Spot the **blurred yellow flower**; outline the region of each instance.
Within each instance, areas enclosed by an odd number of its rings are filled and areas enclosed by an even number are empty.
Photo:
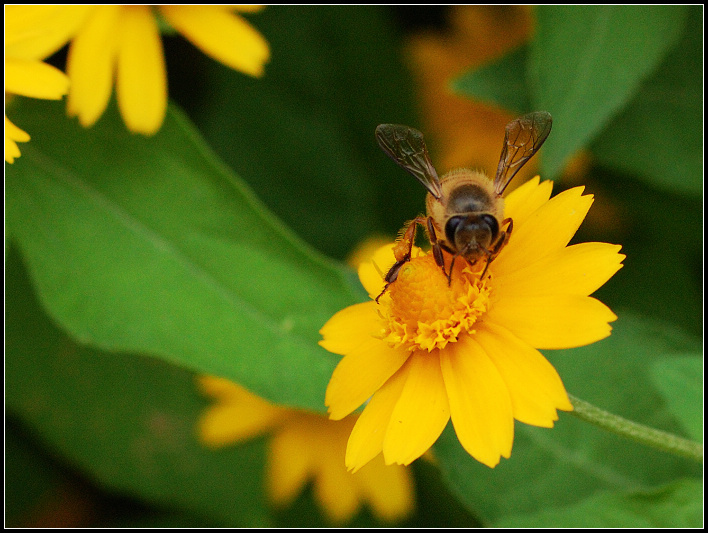
[[[118,105],[129,131],[148,135],[154,134],[162,126],[167,104],[167,77],[157,17],[159,15],[203,52],[228,66],[253,76],[261,76],[270,55],[269,46],[263,36],[233,10],[252,12],[259,10],[257,6],[196,6],[103,5],[92,6],[72,40],[67,61],[67,73],[71,81],[67,110],[70,116],[78,116],[79,122],[86,127],[93,125],[103,113],[110,99],[115,78]]]
[[[371,261],[360,265],[359,277],[373,300],[342,309],[323,326],[321,346],[343,356],[332,376],[324,399],[332,419],[341,420],[366,402],[348,441],[345,463],[354,472],[382,453],[386,464],[409,464],[430,448],[451,419],[461,444],[475,459],[492,468],[511,453],[515,419],[534,426],[552,427],[559,410],[573,410],[559,375],[537,348],[558,349],[587,345],[609,335],[616,316],[604,304],[589,296],[621,268],[620,246],[603,243],[568,244],[592,205],[592,195],[582,195],[583,187],[567,190],[550,199],[552,182],[536,178],[513,191],[505,200],[505,216],[514,219],[513,236],[480,280],[485,260],[473,266],[458,260],[450,282],[432,257],[417,249],[412,260],[401,267],[396,280],[376,302],[385,284],[382,276],[395,261],[390,244],[382,248]]]
[[[205,445],[215,448],[231,445],[267,433],[271,433],[267,470],[267,488],[270,499],[278,506],[285,506],[292,502],[311,479],[315,496],[326,514],[332,521],[341,523],[353,517],[364,503],[368,503],[374,514],[382,520],[391,521],[405,517],[413,508],[413,484],[409,470],[399,466],[385,466],[382,460],[373,462],[355,475],[347,472],[343,461],[347,440],[357,418],[353,416],[334,423],[322,415],[276,406],[254,395],[227,379],[205,376],[198,380],[204,393],[217,401],[202,414],[198,429],[200,439]]]
[[[494,60],[530,39],[533,24],[532,9],[528,6],[468,6],[451,6],[449,15],[450,27],[444,32],[422,32],[409,37],[406,49],[408,61],[415,79],[422,112],[423,130],[432,142],[439,170],[446,171],[457,167],[496,169],[499,157],[499,133],[515,115],[481,102],[476,102],[452,92],[449,86],[451,80],[472,68]],[[515,182],[522,183],[534,176],[537,160],[531,160],[520,172]]]
[[[5,7],[5,95],[18,95],[35,98],[58,100],[68,91],[69,81],[65,74],[42,61],[65,44],[76,27],[72,23],[86,8],[82,6],[41,6],[11,5]],[[5,115],[5,160],[10,164],[21,154],[16,142],[28,142],[31,136],[15,125]]]

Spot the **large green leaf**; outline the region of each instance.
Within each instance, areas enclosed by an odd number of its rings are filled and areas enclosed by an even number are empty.
[[[533,513],[540,509],[576,504],[601,491],[621,492],[647,490],[682,476],[700,476],[700,467],[680,458],[654,450],[602,430],[563,412],[553,429],[537,428],[518,423],[511,458],[491,469],[475,461],[462,449],[451,427],[447,428],[434,451],[455,492],[471,511],[490,523],[518,514]],[[674,332],[664,324],[650,322],[621,313],[610,338],[586,347],[549,353],[548,357],[557,369],[569,392],[602,408],[650,426],[675,432],[680,432],[671,414],[664,406],[651,385],[649,370],[652,362],[662,355],[695,349],[699,342],[689,337]]]
[[[653,491],[626,493],[602,493],[574,505],[561,508],[546,509],[533,513],[510,517],[494,524],[497,528],[528,528],[533,527],[554,528],[701,528],[703,524],[703,486],[702,481],[687,479]]]
[[[78,345],[52,324],[39,305],[17,255],[12,253],[8,259],[6,277],[8,283],[5,374],[6,406],[11,413],[19,416],[28,429],[42,441],[53,455],[79,468],[91,480],[112,492],[137,497],[143,501],[209,518],[209,523],[236,526],[262,526],[268,524],[263,489],[264,448],[261,441],[214,451],[205,448],[197,441],[196,422],[207,402],[197,392],[194,374],[153,358],[121,353],[108,353]],[[17,487],[7,487],[12,497],[17,498]]]
[[[531,97],[526,77],[527,66],[529,58],[529,45],[523,45],[491,62],[476,68],[463,74],[458,78],[451,81],[451,88],[460,94],[471,98],[493,104],[521,115],[530,111],[532,106],[530,99]]]
[[[649,179],[652,184],[664,190],[697,196],[703,192],[703,82],[701,74],[703,69],[703,18],[702,7],[696,6],[690,9],[685,31],[680,41],[666,57],[659,69],[643,84],[637,95],[603,132],[592,145],[592,152],[602,164]]]
[[[696,407],[703,404],[703,362],[702,353],[696,353],[682,357],[674,357],[656,361],[651,368],[651,376],[657,388],[662,395],[669,409],[681,424],[686,434],[696,441],[703,442],[703,413]]]
[[[115,111],[104,117],[97,126],[87,131],[64,118],[61,103],[27,102],[13,114],[34,136],[15,165],[7,169],[7,222],[28,267],[42,303],[57,322],[81,342],[107,350],[132,351],[156,355],[196,371],[225,376],[276,402],[323,410],[324,389],[337,358],[318,347],[319,329],[334,312],[355,300],[342,273],[290,234],[206,148],[185,118],[171,108],[161,131],[151,139],[129,134]]]
[[[554,132],[544,147],[543,174],[551,178],[560,172],[569,157],[596,137],[615,115],[635,96],[641,84],[659,65],[669,51],[677,42],[684,28],[687,8],[683,6],[540,6],[537,11],[537,34],[531,44],[528,79],[531,91],[531,100],[534,108],[548,110],[554,116]]]

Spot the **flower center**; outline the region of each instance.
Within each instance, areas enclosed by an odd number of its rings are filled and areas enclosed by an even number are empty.
[[[430,351],[436,348],[443,348],[450,342],[456,342],[461,334],[475,333],[473,327],[478,318],[486,312],[489,304],[490,273],[480,282],[479,277],[486,263],[482,260],[472,267],[459,257],[456,262],[449,287],[447,278],[430,254],[414,258],[402,267],[395,282],[391,284],[388,290],[390,297],[381,299],[380,312],[384,325],[381,338],[393,347],[403,347],[410,350],[423,349]],[[446,264],[449,269],[450,256],[446,256]]]

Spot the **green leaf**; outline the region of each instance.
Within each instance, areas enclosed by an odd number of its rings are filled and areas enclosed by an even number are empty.
[[[534,513],[514,516],[495,523],[493,527],[504,528],[670,528],[701,528],[703,524],[703,486],[701,481],[686,479],[654,491],[629,493],[602,493],[584,500],[576,505],[559,508],[547,509]]]
[[[6,275],[8,284],[7,307],[5,384],[7,409],[20,417],[29,429],[44,442],[51,453],[83,471],[92,481],[114,493],[135,496],[147,502],[208,517],[222,525],[254,527],[268,525],[263,485],[264,448],[261,440],[214,451],[203,447],[197,440],[196,423],[207,402],[197,393],[195,377],[192,373],[153,358],[123,353],[110,353],[80,346],[65,336],[47,317],[34,297],[30,283],[15,252],[8,258]]]
[[[525,75],[529,56],[529,49],[528,45],[523,45],[501,57],[497,60],[467,72],[451,82],[451,89],[464,96],[491,103],[514,112],[520,115],[531,111],[530,94]]]
[[[544,147],[543,174],[551,178],[559,173],[571,155],[594,139],[618,112],[632,100],[644,80],[654,71],[677,42],[683,30],[687,11],[686,6],[540,6],[537,11],[537,34],[531,45],[528,79],[534,108],[550,111],[554,118],[554,131]]]
[[[700,468],[686,460],[651,449],[601,430],[566,413],[560,413],[560,418],[553,429],[539,428],[517,423],[514,445],[510,459],[504,460],[493,470],[474,460],[462,449],[452,428],[448,426],[434,450],[453,490],[468,508],[489,524],[515,514],[533,513],[540,509],[576,504],[597,493],[604,491],[621,492],[647,490],[681,476],[700,476]],[[604,409],[634,421],[676,433],[678,429],[671,414],[665,409],[650,383],[650,365],[662,354],[696,349],[701,344],[697,340],[673,331],[665,325],[619,313],[620,318],[613,325],[613,334],[603,341],[577,349],[549,352],[545,354],[558,371],[569,392]]]
[[[697,353],[680,357],[669,358],[655,362],[651,368],[651,377],[655,385],[664,398],[668,408],[680,423],[691,439],[703,442],[703,419],[701,406],[703,405],[703,361],[701,353]]]
[[[643,177],[656,187],[673,192],[698,196],[703,192],[703,84],[701,75],[703,67],[702,8],[695,6],[687,20],[686,29],[679,43],[666,57],[659,69],[643,84],[636,97],[612,122],[592,145],[592,152],[602,164]]]
[[[7,169],[7,219],[42,302],[54,320],[80,342],[106,350],[140,352],[160,357],[196,371],[227,377],[276,402],[322,411],[324,390],[337,358],[318,347],[318,329],[338,310],[356,299],[343,273],[307,247],[275,220],[248,190],[206,148],[185,118],[172,107],[160,132],[150,139],[129,134],[114,111],[88,131],[64,118],[61,104],[31,101],[18,108],[13,116],[34,135],[17,164]]]

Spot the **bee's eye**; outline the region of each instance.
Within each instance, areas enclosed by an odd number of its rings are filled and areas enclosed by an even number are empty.
[[[493,216],[489,214],[482,214],[480,217],[480,221],[483,221],[489,228],[491,232],[492,240],[493,241],[495,240],[499,232],[499,225],[497,219]]]
[[[460,225],[466,218],[466,216],[458,215],[450,218],[447,222],[445,228],[445,235],[449,243],[454,244],[455,242],[455,234],[457,229]]]

